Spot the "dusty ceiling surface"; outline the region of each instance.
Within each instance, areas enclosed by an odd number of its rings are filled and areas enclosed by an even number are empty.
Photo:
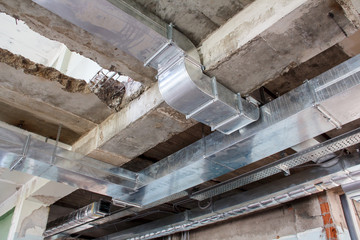
[[[113,81],[99,83],[100,94],[92,92],[91,86],[84,81],[70,77],[53,68],[45,66],[0,48],[0,121],[51,139],[56,139],[59,126],[62,126],[60,142],[71,145],[72,150],[106,163],[115,168],[119,166],[134,172],[139,172],[199,140],[212,134],[210,127],[189,119],[166,104],[159,91],[155,76],[156,70],[148,67],[116,46],[106,41],[106,37],[95,35],[68,21],[30,0],[2,0],[0,4],[0,11],[24,21],[33,30],[48,38],[64,43],[69,49],[95,61],[104,68],[126,75],[143,84],[134,95],[127,95],[131,89],[131,83],[115,84],[117,92],[108,90],[115,86]],[[204,0],[198,1],[136,0],[136,7],[150,16],[154,15],[166,23],[173,23],[177,29],[193,42],[199,53],[207,75],[216,77],[220,83],[243,96],[253,96],[261,107],[311,79],[360,53],[359,17],[350,2],[329,0],[280,2],[257,0],[228,0],[220,1]],[[118,217],[94,226],[68,233],[79,238],[92,239],[141,225],[198,207],[199,202],[188,197],[194,192],[213,186],[297,152],[296,148],[287,148],[282,151],[275,153],[251,164],[187,189],[182,196],[142,209],[126,208],[112,206],[111,212]],[[51,205],[49,222],[100,199],[111,201],[111,197],[80,189]],[[20,175],[16,182],[5,170],[0,173],[0,185],[7,189],[4,199],[15,191],[17,184],[22,184],[28,178]],[[265,183],[284,178],[284,174],[276,174],[271,177],[216,196],[214,200],[250,190]],[[360,120],[346,124],[341,130],[328,131],[314,138],[318,144],[360,126]],[[115,101],[118,108],[110,108]],[[356,149],[348,148],[346,152],[352,152]],[[120,99],[113,99],[120,94]]]
[[[196,1],[187,0],[183,1],[151,0],[152,1],[140,0],[136,0],[136,2],[144,8],[162,19],[168,23],[174,23],[177,29],[178,29],[188,37],[195,45],[199,45],[207,36],[218,28],[253,1],[251,0],[235,0],[213,1],[206,0]]]

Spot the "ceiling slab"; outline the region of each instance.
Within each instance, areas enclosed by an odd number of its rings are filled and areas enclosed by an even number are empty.
[[[292,1],[266,1],[258,0],[230,20],[206,39],[199,48],[208,74],[212,76],[216,76],[219,81],[234,91],[246,94],[272,80],[282,73],[304,62],[346,38],[344,31],[350,36],[357,29],[345,15],[340,5],[335,0],[317,1],[308,1],[304,0]],[[329,11],[333,14],[334,18],[329,17]]]
[[[74,144],[73,147],[74,150],[83,154],[89,154],[112,164],[125,163],[138,156],[160,143],[165,141],[177,134],[184,131],[195,124],[196,122],[192,120],[186,120],[184,115],[177,112],[164,103],[157,84],[146,91],[137,99],[131,102],[125,107],[108,118]],[[120,156],[116,158],[106,160],[106,156],[112,155]]]
[[[177,29],[183,33],[196,45],[197,45],[209,35],[237,13],[244,9],[249,4],[254,0],[224,0],[220,1],[210,0],[202,0],[194,1],[190,0],[180,1],[156,0],[134,0],[150,12],[156,15],[162,19],[167,23],[173,23]]]
[[[122,73],[137,81],[150,85],[155,81],[155,77],[156,71],[152,69],[144,67],[142,63],[103,40],[96,37],[36,4],[30,0],[6,0],[0,2],[0,11],[8,14],[22,20],[33,30],[50,39],[58,41],[65,44],[71,51],[79,53],[84,56],[93,60],[106,69],[113,69]]]
[[[61,141],[68,144],[75,142],[79,137],[92,129],[110,115],[112,111],[93,94],[86,91],[87,85],[82,83],[83,81],[72,79],[57,73],[55,69],[50,68],[46,68],[38,64],[26,64],[26,66],[31,66],[35,69],[25,68],[23,64],[17,64],[25,61],[29,63],[30,61],[14,54],[10,64],[8,61],[0,62],[0,98],[1,120],[12,125],[19,126],[31,131],[47,137],[56,138],[57,130],[59,125],[63,126]],[[58,77],[61,76],[66,82],[62,85],[62,80]],[[68,84],[69,81],[75,84]],[[34,70],[35,74],[31,71]]]

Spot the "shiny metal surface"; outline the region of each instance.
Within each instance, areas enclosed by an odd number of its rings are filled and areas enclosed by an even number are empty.
[[[245,100],[222,85],[216,82],[216,79],[212,79],[202,73],[201,66],[194,64],[185,57],[183,57],[170,67],[163,71],[158,75],[159,87],[161,93],[167,103],[176,110],[192,118],[209,126],[214,130],[217,130],[225,134],[229,134],[255,121],[259,118],[259,110],[257,106]]]
[[[318,193],[325,190],[341,185],[345,182],[352,182],[360,180],[360,160],[358,156],[347,156],[341,158],[337,164],[329,168],[312,168],[276,181],[272,182],[251,190],[214,201],[210,207],[204,210],[199,208],[193,209],[165,218],[122,231],[97,239],[98,240],[122,240],[127,239],[131,240],[146,239],[151,239],[173,234],[177,232],[187,231],[197,228],[261,210],[271,207],[303,197]]]
[[[144,14],[137,4],[128,0],[103,0],[93,1],[79,0],[75,1],[67,0],[32,0],[35,2],[74,24],[107,41],[116,47],[133,56],[140,61],[158,70],[159,87],[165,101],[171,106],[183,114],[190,116],[192,112],[198,112],[191,117],[196,120],[210,126],[213,130],[217,130],[225,134],[229,134],[259,119],[259,112],[258,107],[248,102],[220,84],[216,84],[218,94],[214,95],[211,90],[211,81],[209,77],[203,74],[199,56],[195,47],[188,39],[170,25],[166,24],[156,17],[148,13]],[[208,105],[200,111],[196,109],[206,104]]]
[[[346,193],[347,197],[348,197],[356,201],[360,202],[360,180],[358,181],[346,184],[342,186],[343,191]]]
[[[167,25],[154,15],[148,13],[145,15],[139,7],[133,1],[127,0],[99,0],[95,1],[79,0],[75,1],[69,0],[33,0],[33,1],[73,24],[106,41],[125,52],[133,56],[144,63],[159,50],[162,46],[168,42],[167,33]],[[183,35],[175,29],[172,29],[172,43],[184,51],[192,58],[199,61],[197,51],[194,45]],[[157,68],[157,61],[152,61],[150,66]]]
[[[105,216],[109,214],[110,210],[110,202],[100,200],[100,201],[92,203],[73,212],[68,215],[59,218],[47,224],[47,227],[43,235],[45,237],[51,236],[58,233],[85,223],[90,222],[94,220]]]
[[[330,154],[346,148],[360,143],[360,128],[354,130],[336,137],[314,146],[269,164],[252,171],[216,185],[191,194],[191,198],[201,201],[206,199],[243,186],[250,183],[255,182],[283,171],[290,174],[290,170],[295,167],[303,164],[312,161],[328,156]]]
[[[76,187],[99,193],[117,198],[125,193],[131,193],[135,191],[137,187],[141,184],[138,180],[138,174],[118,167],[95,160],[73,152],[62,149],[51,144],[34,139],[29,140],[30,138],[21,134],[4,128],[0,128],[0,167],[9,168],[13,166],[13,170],[20,171],[36,176],[43,177],[54,181],[61,182]],[[17,161],[16,165],[12,164]]]
[[[320,105],[339,121],[343,124],[350,122],[359,118],[360,114],[360,97],[358,93],[360,89],[360,71],[353,71],[360,66],[360,56],[356,56],[348,61],[309,81],[314,88],[309,88],[309,84],[306,83],[290,92],[261,107],[261,116],[258,121],[230,135],[226,135],[216,132],[154,164],[141,172],[145,176],[156,179],[140,189],[136,193],[122,196],[122,200],[133,202],[144,206],[155,202],[222,175],[247,165],[333,129],[334,125],[315,107]],[[347,77],[318,91],[315,89],[336,79],[347,73]]]
[[[332,101],[336,109],[330,113],[337,117],[343,116],[342,125],[358,118],[359,114],[358,95],[360,78],[358,72],[354,72],[343,80],[346,86],[324,89],[332,93],[326,96],[322,95],[322,102],[317,99],[319,95],[314,94],[314,88],[310,88],[308,83],[261,108],[262,114],[258,122],[245,128],[240,132],[227,136],[216,132],[203,139],[160,161],[141,172],[142,176],[146,176],[152,179],[156,179],[152,184],[152,189],[147,186],[140,189],[143,193],[136,196],[143,202],[147,201],[152,203],[144,205],[142,209],[147,209],[169,199],[186,196],[187,192],[181,190],[184,183],[186,188],[206,181],[206,176],[201,174],[208,169],[205,158],[214,154],[219,154],[219,160],[225,161],[227,152],[238,154],[238,166],[244,166],[255,161],[265,155],[274,153],[289,146],[294,145],[335,127],[314,107],[317,103],[326,104]],[[355,69],[359,66],[359,55],[349,61],[314,79],[312,83],[324,79],[330,82],[334,79]],[[141,209],[132,208],[92,222],[96,225],[105,223],[134,214]],[[91,224],[85,224],[66,232],[75,233],[93,227]],[[262,138],[266,148],[261,148],[251,143],[259,143]],[[190,175],[195,175],[196,183],[191,182],[194,178],[186,179]],[[221,175],[222,173],[214,172],[212,176]],[[162,178],[168,175],[172,176],[168,179]],[[192,165],[199,162],[204,165]],[[186,169],[180,173],[177,169]],[[151,191],[157,192],[154,196]],[[155,188],[158,183],[159,188]],[[272,150],[273,145],[276,149]]]

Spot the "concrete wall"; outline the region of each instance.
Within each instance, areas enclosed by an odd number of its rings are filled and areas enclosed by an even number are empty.
[[[346,224],[342,219],[341,212],[338,208],[341,205],[339,200],[335,194],[322,193],[322,194],[301,199],[288,203],[276,208],[252,214],[235,219],[193,230],[189,234],[189,239],[194,240],[199,240],[203,239],[210,240],[214,239],[229,240],[263,240],[270,239],[293,240],[341,240],[350,239]],[[184,239],[184,235],[178,234],[169,239]]]

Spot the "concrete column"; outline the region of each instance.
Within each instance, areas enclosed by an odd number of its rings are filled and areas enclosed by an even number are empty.
[[[46,227],[49,209],[45,204],[40,203],[25,199],[21,199],[18,205],[16,206],[12,221],[12,223],[9,234],[8,240],[41,240],[43,239],[42,235]]]
[[[52,182],[38,177],[34,177],[21,187],[16,194],[11,197],[13,199],[16,195],[16,201],[14,201],[15,209],[12,219],[12,221],[7,240],[41,240],[43,239],[42,235],[46,227],[50,205],[61,198],[71,193],[75,188],[62,184],[56,182]],[[7,208],[12,204],[8,204],[3,206]]]

